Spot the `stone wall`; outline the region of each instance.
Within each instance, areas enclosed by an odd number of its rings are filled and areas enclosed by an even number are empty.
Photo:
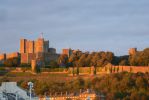
[[[114,66],[112,67],[119,68],[119,72],[123,72],[124,71],[136,73],[139,72],[146,73],[144,72],[149,72],[149,66]]]
[[[36,58],[36,54],[30,53],[21,53],[21,63],[31,63],[31,60],[35,60]]]
[[[105,74],[112,73],[125,72],[123,71],[135,73],[141,72],[144,73],[149,72],[149,66],[115,66],[111,65],[113,66],[100,67],[96,67],[96,74],[100,74],[104,73]],[[93,71],[92,71],[91,67],[79,67],[79,74],[92,74]],[[73,69],[71,66],[69,69],[69,72],[67,73],[72,74],[73,73]],[[76,68],[78,67],[74,67],[74,73],[76,73]]]
[[[0,54],[0,64],[3,64],[6,59],[6,54]]]
[[[6,54],[6,59],[17,58],[19,57],[19,53],[17,52],[12,53]]]
[[[71,56],[71,55],[73,51],[74,50],[68,49],[63,49],[62,52],[62,54],[64,54],[68,56],[68,57]]]

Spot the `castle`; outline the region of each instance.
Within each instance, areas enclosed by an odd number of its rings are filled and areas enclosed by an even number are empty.
[[[39,37],[37,40],[33,41],[25,39],[21,39],[20,42],[20,51],[21,59],[21,63],[31,63],[32,60],[39,60],[45,63],[47,63],[51,61],[51,60],[55,60],[54,61],[58,59],[59,55],[59,54],[56,53],[56,49],[54,48],[49,48],[49,41],[44,40],[44,38],[43,37]]]
[[[56,49],[54,48],[50,48],[49,45],[49,40],[45,40],[41,35],[39,38],[35,40],[21,39],[20,40],[20,52],[16,52],[7,54],[6,53],[2,54],[0,54],[0,65],[4,63],[5,60],[13,58],[19,58],[22,65],[23,64],[31,64],[31,61],[34,60],[42,62],[44,65],[47,64],[49,64],[50,61],[57,61],[60,55],[56,53]],[[82,51],[78,50],[73,50],[70,48],[68,49],[64,49],[62,50],[62,54],[64,54],[68,56],[69,57],[74,53],[79,51],[80,52]],[[129,54],[130,56],[133,55],[138,52],[137,49],[138,48],[130,48],[129,50]]]
[[[31,64],[32,59],[33,60],[36,60],[42,62],[42,64],[45,64],[50,62],[51,61],[56,61],[58,59],[59,55],[59,54],[56,53],[56,49],[54,48],[49,48],[49,41],[45,40],[42,36],[40,37],[36,40],[34,41],[35,40],[20,39],[20,52],[16,52],[7,54],[6,53],[2,54],[0,54],[0,64],[3,64],[5,60],[13,58],[20,58],[21,62],[20,60],[21,64]]]

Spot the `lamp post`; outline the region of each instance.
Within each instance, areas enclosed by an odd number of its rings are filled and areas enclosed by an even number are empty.
[[[31,100],[32,96],[32,92],[33,84],[32,82],[28,82],[29,90],[30,96],[30,100]]]
[[[18,100],[18,91],[16,91],[16,100]]]

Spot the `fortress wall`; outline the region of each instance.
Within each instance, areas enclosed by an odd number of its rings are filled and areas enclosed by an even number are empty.
[[[115,68],[119,67],[119,72],[125,71],[130,72],[136,73],[139,72],[146,73],[144,72],[149,72],[149,66],[114,66],[112,67],[117,67]]]
[[[22,53],[21,56],[21,63],[31,63],[31,60],[35,60],[36,58],[36,54],[30,53]]]
[[[28,54],[26,53],[21,53],[21,63],[28,63]]]
[[[0,54],[0,64],[3,64],[6,59],[6,54]]]
[[[6,58],[6,54],[0,54],[0,60],[5,60]]]
[[[110,68],[112,67],[112,71],[113,70],[115,69],[116,70],[111,72],[113,73],[117,73],[117,67],[119,69],[118,72],[125,72],[123,71],[135,73],[141,72],[144,73],[149,72],[149,66],[111,66],[111,67],[98,67],[96,68],[96,72],[97,74],[104,73],[110,73]],[[89,73],[87,74],[91,73],[91,67],[79,67],[80,74],[81,73]],[[72,73],[72,68],[70,68],[69,69]]]
[[[133,67],[133,69],[132,69],[134,73],[139,72],[144,72],[142,73],[149,72],[149,66],[145,66],[147,67]]]
[[[54,48],[49,48],[48,51],[50,54],[56,54],[56,49]]]
[[[59,56],[59,54],[54,54],[46,53],[45,56],[45,61],[48,62],[52,60],[57,61],[57,60]]]
[[[32,60],[36,60],[36,54],[30,53],[28,53],[28,63],[31,63]]]
[[[12,53],[6,54],[6,59],[16,58],[19,57],[19,53],[17,52]]]

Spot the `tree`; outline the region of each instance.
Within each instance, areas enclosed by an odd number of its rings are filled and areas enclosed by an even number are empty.
[[[66,66],[67,68],[68,62],[68,56],[65,54],[64,54],[60,55],[60,57],[58,59],[58,64],[61,66]]]
[[[56,61],[52,60],[50,62],[50,67],[55,68],[59,67],[58,63]]]
[[[19,58],[10,58],[12,59],[8,59],[4,61],[4,66],[9,67],[16,67],[20,65],[20,61]]]
[[[87,54],[82,54],[79,60],[78,61],[78,66],[81,67],[85,67],[86,65],[86,60],[85,60],[87,56]]]

